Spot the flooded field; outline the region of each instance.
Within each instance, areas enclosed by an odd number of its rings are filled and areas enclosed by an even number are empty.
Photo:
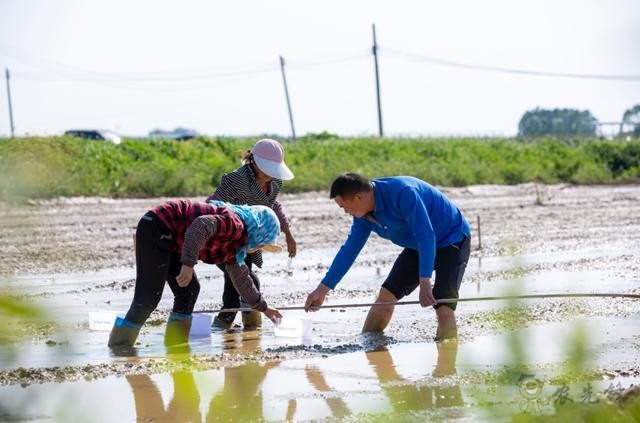
[[[459,340],[434,344],[435,312],[412,305],[398,307],[385,335],[374,339],[359,334],[368,309],[329,307],[309,316],[296,310],[284,314],[289,319],[311,318],[311,337],[276,337],[270,321],[259,331],[244,331],[239,327],[190,339],[188,350],[166,351],[162,341],[165,321],[173,300],[168,287],[161,303],[143,329],[134,350],[113,353],[105,347],[109,332],[88,330],[89,311],[126,311],[132,298],[135,274],[132,238],[139,217],[163,199],[125,200],[79,198],[0,206],[0,290],[46,309],[46,322],[22,322],[13,329],[9,344],[0,346],[0,420],[110,421],[349,420],[504,420],[521,411],[555,413],[570,399],[575,403],[616,402],[630,386],[640,384],[640,300],[607,298],[474,302],[458,304]],[[444,190],[464,211],[473,229],[471,258],[460,292],[461,297],[513,294],[618,292],[640,294],[640,185],[587,187],[527,185],[513,186],[474,186]],[[322,192],[283,196],[300,254],[290,261],[285,254],[267,255],[259,274],[267,301],[277,306],[300,305],[322,277],[349,229],[350,219]],[[352,269],[327,300],[328,305],[372,301],[400,249],[373,235]],[[215,266],[196,265],[202,287],[196,310],[211,310],[221,306],[222,274]],[[520,383],[528,377],[543,382],[537,396],[523,394]],[[575,377],[577,364],[586,376]],[[406,299],[417,300],[417,291]]]

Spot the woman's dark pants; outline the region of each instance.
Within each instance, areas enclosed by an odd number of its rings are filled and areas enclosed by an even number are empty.
[[[147,213],[140,219],[136,233],[136,280],[134,298],[125,319],[138,325],[142,325],[156,308],[160,300],[166,282],[172,290],[174,297],[172,312],[188,315],[192,313],[201,286],[194,272],[192,281],[185,287],[180,287],[176,280],[182,266],[179,253],[172,251],[175,241],[175,237],[153,213]]]
[[[223,301],[222,309],[235,308],[241,308],[241,298],[234,286],[223,264],[218,266],[223,271],[224,277],[224,287],[222,299]],[[237,312],[220,312],[217,317],[217,318],[230,325],[234,320]],[[249,269],[249,274],[258,290],[260,290],[260,282],[258,277],[252,270],[252,262],[247,258],[245,262]]]

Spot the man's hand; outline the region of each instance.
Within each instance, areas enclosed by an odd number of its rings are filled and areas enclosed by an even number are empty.
[[[184,288],[184,287],[188,286],[192,279],[194,271],[192,267],[183,264],[181,268],[181,270],[179,274],[176,278],[176,280],[179,286]]]
[[[419,297],[420,303],[422,307],[428,307],[437,304],[437,302],[433,296],[431,284],[430,279],[425,277],[420,277],[420,284]]]
[[[262,312],[265,314],[275,325],[277,321],[277,320],[282,318],[282,314],[276,309],[275,308],[267,307],[268,308]]]
[[[325,299],[326,295],[331,289],[325,285],[320,283],[316,289],[308,295],[307,299],[305,303],[305,308],[304,306],[306,312],[313,311],[318,311],[323,303]]]
[[[296,256],[297,252],[297,244],[293,236],[290,232],[286,232],[285,234],[287,246],[288,255],[292,258]]]

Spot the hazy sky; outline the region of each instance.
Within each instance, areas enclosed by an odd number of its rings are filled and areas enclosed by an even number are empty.
[[[287,1],[35,0],[0,0],[0,66],[10,69],[16,134],[56,134],[70,128],[107,128],[128,135],[145,135],[154,128],[188,127],[210,135],[290,134],[289,124],[278,57],[284,55],[297,134],[327,130],[344,136],[378,133],[373,63],[371,24],[377,23],[384,128],[387,135],[514,135],[522,113],[535,107],[589,109],[601,121],[619,121],[624,111],[640,101],[640,82],[511,74],[435,64],[429,57],[457,63],[555,73],[640,76],[640,4],[638,0],[399,1]],[[10,134],[5,82],[0,83],[0,135]]]

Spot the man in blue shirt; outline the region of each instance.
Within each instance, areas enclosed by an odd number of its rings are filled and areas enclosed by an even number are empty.
[[[328,271],[316,289],[308,295],[305,305],[305,311],[317,311],[324,301],[327,293],[337,285],[349,269],[365,244],[372,231],[404,248],[396,260],[390,273],[380,289],[376,303],[396,302],[420,287],[419,296],[421,307],[435,306],[438,323],[436,341],[457,336],[455,313],[456,303],[438,304],[437,299],[458,298],[458,292],[470,253],[470,226],[460,211],[445,195],[424,181],[410,176],[401,176],[369,180],[355,173],[346,173],[337,177],[331,185],[330,198],[354,218],[349,235],[335,257]],[[371,307],[363,327],[363,332],[381,332],[387,327],[394,310],[394,304],[384,304]],[[434,269],[436,276],[432,289],[431,279]]]

